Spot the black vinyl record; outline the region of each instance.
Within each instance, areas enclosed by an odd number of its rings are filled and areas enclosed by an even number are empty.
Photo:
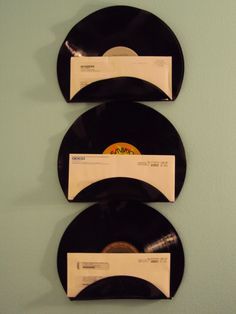
[[[111,6],[99,10],[89,15],[83,19],[73,27],[66,37],[60,49],[57,64],[57,71],[59,86],[67,102],[94,101],[125,100],[174,100],[177,96],[181,88],[184,72],[184,61],[181,47],[174,33],[161,19],[149,12],[136,8],[128,6]],[[78,54],[81,56],[104,56],[107,52],[116,47],[125,47],[128,51],[132,51],[137,56],[165,56],[172,57],[172,99],[162,90],[149,82],[137,78],[127,77],[120,77],[102,80],[94,82],[84,87],[71,99],[70,96],[70,61],[72,56]]]
[[[105,150],[113,144],[121,142],[128,143],[142,155],[175,155],[175,198],[177,198],[180,192],[184,182],[186,170],[186,161],[184,148],[180,136],[168,119],[150,107],[138,103],[120,102],[111,102],[94,107],[83,114],[74,122],[65,135],[61,144],[58,156],[58,174],[61,187],[67,199],[68,197],[69,154],[103,154]],[[166,197],[158,190],[146,182],[132,178],[125,178],[119,177],[117,178],[105,179],[92,184],[77,194],[73,201],[103,201],[109,198],[115,200],[137,200],[146,202],[157,201],[168,201]]]
[[[59,244],[57,260],[58,272],[64,290],[67,291],[67,253],[99,253],[103,252],[108,253],[170,253],[171,264],[170,271],[170,297],[174,296],[182,280],[184,269],[184,253],[181,241],[176,231],[169,221],[157,211],[147,205],[136,202],[125,202],[127,201],[118,202],[110,201],[106,203],[95,204],[82,212],[70,223],[63,235]],[[115,277],[105,278],[94,283],[87,287],[73,299],[93,299],[116,298],[140,298],[155,299],[166,298],[159,289],[148,282],[144,280],[139,280],[135,277],[123,276],[113,276]]]

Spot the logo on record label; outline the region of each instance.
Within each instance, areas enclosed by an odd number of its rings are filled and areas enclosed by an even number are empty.
[[[115,143],[107,147],[103,152],[103,154],[118,154],[135,155],[141,155],[140,151],[134,146],[128,143],[122,142],[117,142],[119,143]]]

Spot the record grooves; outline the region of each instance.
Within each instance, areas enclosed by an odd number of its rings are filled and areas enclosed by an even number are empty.
[[[137,249],[137,252],[166,253],[171,253],[170,296],[174,296],[181,282],[184,270],[184,253],[181,241],[175,229],[167,219],[154,209],[138,202],[128,202],[124,201],[120,202],[109,201],[107,202],[93,205],[78,215],[70,224],[65,231],[59,244],[57,261],[59,277],[64,288],[67,292],[67,253],[89,253],[102,253],[106,247],[115,243],[126,243]],[[118,276],[105,279],[94,284],[84,290],[82,294],[77,296],[77,299],[108,298],[112,297],[141,298],[163,298],[162,294],[154,289],[147,283],[128,278]],[[124,287],[126,284],[133,289],[121,291],[119,287]]]
[[[181,88],[184,72],[184,61],[181,47],[174,33],[161,19],[149,12],[136,8],[128,6],[111,6],[97,11],[89,15],[76,24],[67,35],[60,49],[57,62],[57,69],[58,81],[62,92],[65,98],[68,102],[120,100],[165,100],[170,99],[162,90],[148,82],[140,79],[128,77],[120,77],[98,81],[86,86],[70,100],[70,63],[71,57],[75,55],[88,57],[103,56],[114,48],[118,47],[123,47],[127,50],[133,51],[134,55],[143,56],[168,56],[172,57],[172,101],[176,98]]]
[[[115,143],[120,142],[124,142],[129,145],[128,149],[136,151],[143,155],[175,155],[175,197],[178,197],[184,182],[186,170],[186,161],[184,148],[180,136],[172,124],[163,116],[153,109],[144,105],[138,103],[122,102],[110,102],[90,109],[79,117],[68,130],[62,141],[58,156],[58,173],[60,184],[67,199],[68,190],[69,154],[102,154]],[[151,186],[146,182],[140,181],[133,178],[112,178],[97,182],[85,189],[75,197],[73,201],[102,201],[110,198],[118,200],[120,199],[147,201],[167,201],[166,197],[159,191]]]

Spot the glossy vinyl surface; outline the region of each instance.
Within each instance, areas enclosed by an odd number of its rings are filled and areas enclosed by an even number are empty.
[[[76,24],[67,35],[59,51],[57,65],[57,69],[58,81],[62,92],[65,98],[68,102],[91,101],[128,100],[165,100],[169,98],[163,91],[146,81],[134,78],[126,77],[122,77],[104,80],[93,83],[85,87],[70,100],[70,59],[73,53],[67,48],[66,43],[69,43],[72,50],[77,52],[82,56],[102,56],[110,49],[114,47],[121,46],[130,48],[139,56],[172,56],[172,87],[173,101],[177,96],[181,88],[184,72],[184,62],[182,50],[177,38],[171,29],[158,17],[147,11],[128,6],[110,6],[97,11],[89,15]]]
[[[169,221],[156,210],[144,204],[137,202],[128,202],[124,201],[120,202],[109,201],[109,202],[95,204],[82,212],[71,222],[65,231],[61,239],[58,250],[57,263],[59,276],[64,289],[67,291],[67,253],[70,252],[92,252],[97,253],[102,252],[105,247],[111,243],[122,241],[126,242],[137,248],[138,252],[161,253],[171,253],[171,265],[170,294],[173,298],[182,280],[184,269],[184,254],[181,241],[176,231]],[[85,289],[82,293],[77,296],[77,299],[83,298],[125,298],[129,297],[136,298],[163,298],[163,296],[146,282],[138,282],[132,279],[118,276],[102,282],[95,283],[92,288]],[[116,288],[124,286],[126,284],[133,285],[133,289],[124,289],[122,294],[122,289]]]
[[[142,155],[175,155],[175,197],[178,197],[184,182],[186,171],[186,160],[184,147],[180,137],[177,131],[169,120],[155,110],[142,104],[130,102],[109,102],[111,103],[102,104],[89,110],[83,114],[74,122],[65,135],[60,146],[58,157],[58,174],[60,183],[65,196],[67,197],[68,189],[69,154],[73,153],[98,154],[102,154],[106,148],[115,143],[120,142],[125,142],[130,144],[137,148]],[[136,200],[149,202],[150,201],[167,201],[164,195],[159,191],[150,185],[144,182],[130,178],[110,178],[93,184],[79,193],[73,201],[102,201],[109,198],[119,200]]]

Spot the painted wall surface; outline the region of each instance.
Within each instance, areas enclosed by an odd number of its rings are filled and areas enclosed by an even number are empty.
[[[0,268],[1,287],[0,300],[0,314],[62,314],[66,313],[97,314],[140,313],[213,314],[232,314],[236,312],[236,243],[236,173],[235,169],[236,153],[236,103],[236,58],[236,2],[232,0],[223,1],[155,0],[146,1],[80,0],[43,0],[39,1],[21,0],[0,0],[0,144],[1,148],[0,161],[1,168],[0,183],[0,243],[1,247]],[[170,220],[182,238],[186,257],[186,266],[183,281],[174,299],[170,301],[117,300],[78,302],[70,302],[66,297],[59,281],[56,268],[56,255],[59,241],[66,227],[79,212],[89,204],[69,204],[65,199],[58,182],[56,166],[58,149],[63,136],[68,128],[79,115],[95,105],[87,104],[66,104],[58,87],[56,72],[56,61],[59,48],[67,33],[76,22],[97,9],[116,4],[126,4],[148,10],[159,16],[174,30],[183,48],[186,69],[182,90],[174,103],[148,103],[170,119],[181,135],[187,153],[188,169],[184,188],[175,204],[151,204]]]

